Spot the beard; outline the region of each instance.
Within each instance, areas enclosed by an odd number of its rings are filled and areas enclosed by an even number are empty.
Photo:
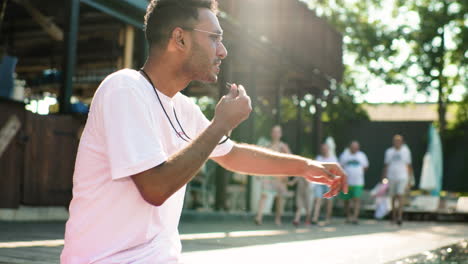
[[[214,69],[215,65],[220,59],[213,60],[215,61],[210,61],[208,53],[197,43],[195,41],[194,43],[191,56],[188,59],[186,65],[185,63],[184,71],[190,76],[192,80],[204,82],[209,83],[214,83],[218,81],[218,76]]]

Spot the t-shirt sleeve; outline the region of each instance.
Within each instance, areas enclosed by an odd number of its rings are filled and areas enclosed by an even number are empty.
[[[321,155],[317,155],[315,159],[316,159],[316,161],[322,162],[323,160],[323,159]]]
[[[341,166],[345,166],[346,160],[345,161],[346,157],[346,152],[344,152],[340,155],[339,160],[339,164],[340,162]]]
[[[338,163],[338,161],[336,157],[336,156],[333,155],[331,158],[331,161],[334,162]]]
[[[391,152],[390,154],[391,150],[389,149],[387,149],[385,153],[384,162],[385,165],[389,165],[389,164],[391,160]]]
[[[155,121],[152,117],[147,104],[140,94],[135,91],[136,87],[130,82],[122,78],[115,77],[116,80],[110,80],[104,85],[110,87],[101,87],[102,91],[101,97],[99,101],[100,117],[102,125],[103,135],[106,144],[109,163],[111,170],[112,179],[118,179],[134,175],[147,170],[161,164],[167,160],[167,155],[163,149],[161,142],[161,134]]]
[[[197,105],[191,101],[190,104],[193,109],[194,117],[196,123],[196,130],[197,136],[203,132],[210,124],[211,123],[205,116]],[[234,145],[233,141],[229,139],[225,141],[226,137],[225,136],[221,139],[220,143],[222,143],[223,144],[218,144],[210,155],[210,158],[223,156],[229,153],[232,149]],[[186,98],[189,100],[191,99]]]
[[[367,155],[364,153],[362,153],[362,155],[363,167],[365,168],[369,167],[369,163]]]
[[[412,164],[412,162],[411,151],[408,149],[406,149],[405,153],[406,153],[405,157],[406,155],[405,163],[408,165]]]

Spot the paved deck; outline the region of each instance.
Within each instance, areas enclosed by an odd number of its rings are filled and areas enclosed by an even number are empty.
[[[227,219],[223,221],[203,220],[187,220],[182,222],[180,227],[185,263],[202,263],[206,264],[217,263],[270,263],[292,263],[365,264],[374,264],[385,263],[457,242],[468,237],[468,224],[419,222],[408,222],[399,228],[388,223],[371,220],[363,220],[358,226],[345,224],[342,219],[334,219],[332,225],[295,228],[290,224],[280,227],[270,224],[257,227],[249,220]],[[64,222],[51,222],[47,223],[35,222],[30,223],[8,222],[0,222],[0,263],[15,263],[42,264],[58,263],[63,241]]]

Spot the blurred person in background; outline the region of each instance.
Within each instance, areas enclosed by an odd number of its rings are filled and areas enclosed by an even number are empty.
[[[320,213],[323,200],[323,195],[328,191],[328,187],[326,185],[316,184],[311,183],[314,189],[314,194],[315,200],[313,213],[312,224],[317,224],[319,220]],[[331,155],[328,144],[322,144],[320,152],[321,154],[316,157],[316,160],[323,162],[337,162],[337,158],[333,155]],[[326,199],[326,211],[325,224],[329,224],[331,221],[333,206],[333,198],[328,198],[330,199]]]
[[[275,224],[279,226],[282,224],[281,218],[282,216],[284,205],[284,196],[287,191],[287,177],[263,176],[261,184],[262,186],[262,191],[261,196],[259,202],[258,210],[257,214],[255,218],[255,223],[260,226],[263,222],[263,213],[266,202],[269,196],[273,196],[275,200]],[[275,125],[271,131],[271,142],[267,147],[272,150],[282,153],[290,154],[291,153],[288,145],[281,141],[282,133],[282,129],[279,125]]]
[[[384,160],[385,165],[384,165],[382,178],[388,178],[389,187],[388,191],[391,198],[392,210],[392,217],[391,221],[401,226],[402,221],[404,202],[404,196],[406,191],[410,189],[412,170],[413,172],[412,165],[411,153],[408,147],[403,145],[404,141],[403,136],[397,134],[393,138],[393,146],[386,150]]]
[[[293,222],[293,225],[297,227],[300,225],[300,220],[303,209],[305,212],[305,225],[310,225],[311,223],[310,219],[311,215],[311,190],[309,182],[303,178],[296,177],[287,183],[288,185],[292,185],[296,184],[296,210]]]
[[[358,141],[352,141],[349,146],[340,156],[339,161],[348,176],[348,180],[349,190],[348,194],[340,193],[340,198],[344,199],[345,206],[346,222],[349,223],[358,224],[359,213],[360,213],[361,198],[364,186],[364,176],[369,166],[368,158],[364,152],[360,151],[360,145]]]

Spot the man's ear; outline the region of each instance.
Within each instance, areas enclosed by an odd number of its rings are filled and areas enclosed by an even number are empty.
[[[185,39],[187,36],[186,32],[182,29],[182,28],[178,27],[173,30],[171,39],[173,43],[172,43],[176,49],[180,49],[182,50],[186,49],[186,43]]]

